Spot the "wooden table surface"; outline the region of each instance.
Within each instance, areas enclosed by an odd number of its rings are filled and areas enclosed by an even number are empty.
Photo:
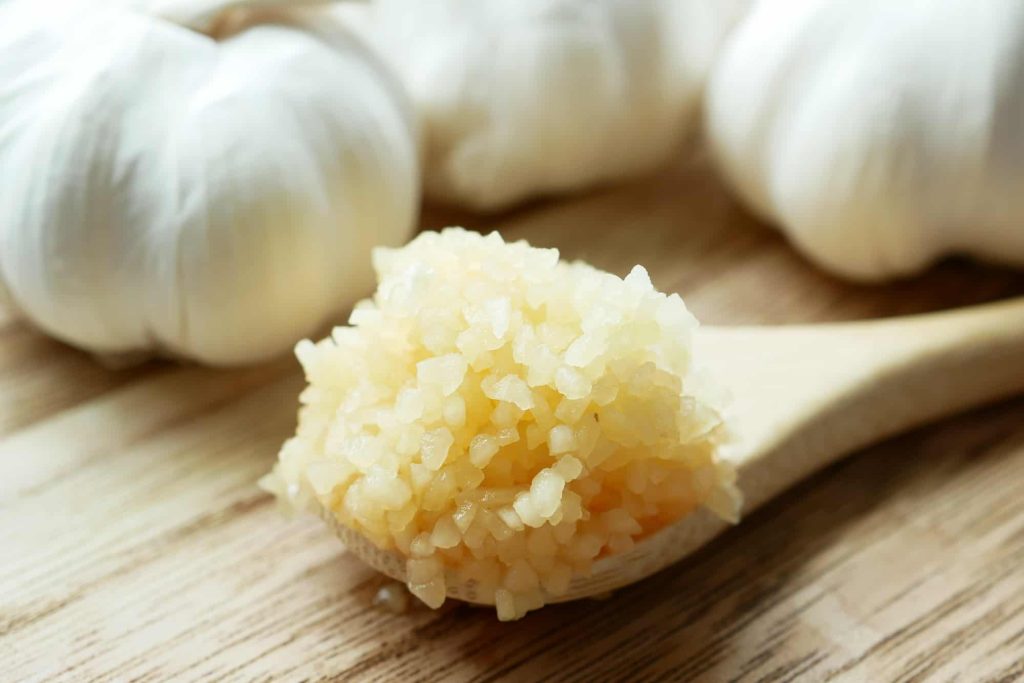
[[[286,520],[255,485],[294,426],[300,372],[292,358],[245,370],[219,371],[160,363],[113,371],[0,312],[0,680],[347,680],[606,681],[686,680],[1011,681],[1024,676],[1024,398],[985,408],[857,453],[796,487],[688,560],[607,599],[548,607],[516,623],[498,623],[492,611],[449,603],[437,613],[420,607],[396,616],[370,604],[382,580],[352,557],[313,519]],[[646,265],[660,289],[680,291],[697,316],[708,322],[780,323],[865,318],[944,308],[1024,293],[1023,275],[954,260],[912,281],[886,287],[856,287],[832,279],[809,267],[781,238],[735,205],[701,164],[683,164],[637,182],[488,218],[432,211],[424,224],[434,227],[450,222],[501,230],[623,274],[637,261]]]

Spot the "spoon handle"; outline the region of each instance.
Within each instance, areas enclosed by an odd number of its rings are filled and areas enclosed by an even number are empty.
[[[736,455],[748,508],[756,507],[793,483],[851,451],[941,417],[1024,391],[1024,298],[952,311],[864,322],[769,328],[708,328],[702,342],[715,350],[708,354],[735,393]],[[727,357],[741,361],[723,363]]]

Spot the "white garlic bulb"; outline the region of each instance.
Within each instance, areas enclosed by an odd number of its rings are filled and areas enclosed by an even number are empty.
[[[711,145],[726,176],[756,211],[779,225],[803,252],[827,269],[850,278],[873,280],[914,273],[946,253],[960,252],[1024,266],[1024,5],[1017,0],[946,0],[939,2],[789,0],[758,3],[737,27],[722,52],[709,83],[706,115]]]
[[[481,209],[499,209],[530,196],[568,191],[649,169],[671,155],[692,124],[708,68],[725,33],[747,4],[744,0],[436,0],[376,0],[368,24],[403,77],[422,119],[425,141],[424,183],[427,195]]]
[[[0,281],[22,313],[44,330],[75,345],[101,353],[153,351],[219,364],[249,362],[283,351],[367,292],[373,283],[369,255],[373,245],[400,245],[412,232],[418,201],[418,160],[414,117],[398,82],[365,42],[330,17],[283,10],[261,21],[257,15],[233,34],[213,37],[183,26],[207,26],[216,2],[185,0],[176,15],[174,0],[153,0],[160,13],[148,11],[146,2],[44,2],[9,0],[0,3]],[[173,22],[165,16],[190,16],[200,20]]]

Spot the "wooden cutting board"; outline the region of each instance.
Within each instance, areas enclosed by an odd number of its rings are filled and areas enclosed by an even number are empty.
[[[980,410],[858,453],[791,491],[689,560],[604,600],[550,607],[510,625],[497,622],[492,611],[449,603],[437,613],[420,607],[398,616],[371,606],[381,579],[353,558],[313,519],[285,520],[253,482],[272,465],[278,446],[293,430],[301,374],[292,358],[245,370],[219,371],[160,363],[113,371],[0,312],[0,680],[406,680],[710,680],[1012,680],[1024,674],[1024,399]],[[433,210],[424,221],[427,228],[455,222],[525,238],[624,275],[634,263],[645,263],[658,287],[679,292],[704,322],[780,323],[851,319],[939,309],[1024,293],[1024,275],[951,261],[919,278],[889,287],[858,287],[836,281],[808,266],[779,236],[741,211],[701,163],[689,163],[633,183],[489,218]]]

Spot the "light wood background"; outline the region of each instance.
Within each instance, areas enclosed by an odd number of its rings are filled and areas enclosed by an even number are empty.
[[[292,358],[241,371],[218,371],[160,363],[116,371],[45,337],[0,310],[0,681],[173,679],[402,681],[681,680],[1010,681],[1024,677],[1024,398],[989,407],[860,452],[799,486],[690,559],[606,600],[549,607],[517,623],[499,624],[491,611],[450,603],[437,613],[419,607],[404,615],[386,613],[370,605],[381,579],[354,559],[313,519],[286,520],[254,485],[292,429],[301,377]],[[686,164],[630,184],[486,219],[432,210],[427,227],[453,222],[504,231],[623,274],[636,262],[645,263],[658,287],[680,292],[705,322],[784,323],[884,316],[950,307],[1024,292],[1024,274],[949,261],[918,279],[887,287],[854,287],[812,269],[777,236],[736,207],[701,164]]]

